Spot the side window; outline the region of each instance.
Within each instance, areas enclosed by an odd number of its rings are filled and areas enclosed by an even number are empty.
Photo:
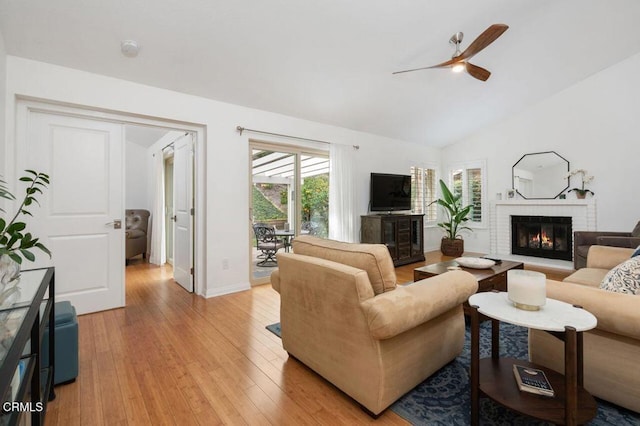
[[[434,202],[437,198],[437,189],[436,172],[435,168],[411,167],[410,172],[412,179],[412,212],[425,215],[424,222],[435,222],[437,219],[437,206]]]
[[[467,185],[468,203],[474,205],[471,215],[471,222],[482,222],[483,218],[482,181],[482,170],[479,168],[467,169]]]
[[[458,164],[449,168],[449,182],[452,192],[458,194],[462,194],[462,200],[464,205],[473,204],[470,220],[472,226],[485,226],[485,210],[484,201],[486,197],[485,191],[486,185],[486,169],[484,161],[475,161],[466,163]]]

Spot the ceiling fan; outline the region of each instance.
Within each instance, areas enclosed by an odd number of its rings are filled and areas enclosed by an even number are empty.
[[[460,53],[460,47],[463,37],[463,32],[458,32],[452,36],[449,42],[455,46],[455,51],[451,59],[442,63],[436,65],[394,72],[391,74],[397,74],[427,69],[444,68],[452,68],[452,71],[457,72],[464,70],[473,77],[480,80],[485,81],[489,78],[491,74],[488,70],[470,63],[467,61],[488,46],[504,33],[509,27],[504,24],[493,24],[475,39],[464,52]]]

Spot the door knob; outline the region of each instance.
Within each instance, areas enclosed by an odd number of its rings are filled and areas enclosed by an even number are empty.
[[[173,215],[172,217],[171,215],[171,220],[175,222],[177,222],[177,215]]]
[[[105,226],[109,226],[113,225],[113,228],[116,229],[121,229],[121,224],[122,226],[121,220],[115,220],[111,222],[105,224]]]

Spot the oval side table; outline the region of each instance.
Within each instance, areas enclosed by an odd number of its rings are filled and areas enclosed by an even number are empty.
[[[483,395],[512,410],[525,415],[557,424],[573,425],[586,423],[597,414],[597,402],[583,387],[583,332],[595,328],[597,320],[593,314],[581,308],[553,299],[547,299],[545,305],[538,311],[527,311],[515,308],[505,292],[486,292],[473,295],[469,298],[471,322],[471,425],[479,425],[479,398]],[[499,357],[499,321],[546,331],[565,342],[565,375],[525,360]],[[513,372],[514,363],[543,370],[555,392],[555,397],[546,397],[519,390]],[[479,359],[479,325],[482,320],[492,320],[492,343],[491,358]]]

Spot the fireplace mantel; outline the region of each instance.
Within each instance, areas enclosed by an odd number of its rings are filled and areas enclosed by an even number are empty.
[[[588,199],[568,199],[532,200],[520,199],[493,201],[493,207],[502,206],[516,206],[520,205],[525,206],[593,206],[594,209],[597,201],[592,197]]]
[[[582,199],[527,200],[521,199],[495,201],[490,206],[491,213],[490,218],[490,239],[491,253],[503,257],[512,256],[511,249],[511,215],[565,216],[572,217],[573,231],[596,231],[596,198]]]

